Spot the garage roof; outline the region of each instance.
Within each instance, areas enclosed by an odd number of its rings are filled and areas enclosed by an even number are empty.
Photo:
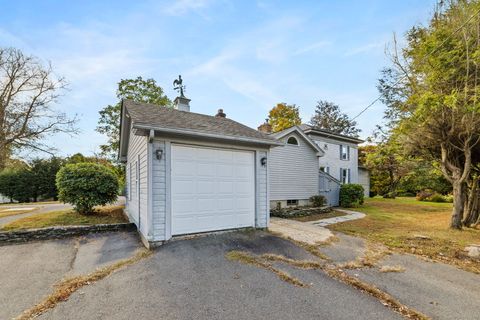
[[[178,110],[171,108],[160,107],[157,105],[145,103],[140,103],[129,100],[123,100],[123,107],[126,113],[131,117],[131,121],[133,128],[142,129],[152,129],[156,131],[168,133],[198,136],[205,136],[205,137],[256,143],[271,145],[283,145],[278,140],[263,133],[228,118],[211,116],[202,114]]]

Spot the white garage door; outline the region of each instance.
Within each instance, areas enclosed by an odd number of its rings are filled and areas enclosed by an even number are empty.
[[[172,145],[171,172],[172,221],[171,226],[172,235],[254,226],[255,218],[254,152],[176,145]]]

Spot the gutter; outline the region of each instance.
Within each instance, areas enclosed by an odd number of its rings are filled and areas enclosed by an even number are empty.
[[[272,146],[283,146],[284,144],[279,141],[273,141],[261,140],[252,138],[236,137],[231,136],[214,134],[210,133],[203,133],[195,131],[188,130],[182,129],[176,129],[157,127],[150,126],[146,125],[134,124],[132,128],[147,130],[153,130],[166,133],[185,135],[193,136],[198,137],[205,137],[223,140],[237,141],[239,142],[254,143]]]

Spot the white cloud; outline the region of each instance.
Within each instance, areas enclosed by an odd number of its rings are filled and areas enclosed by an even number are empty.
[[[204,9],[211,5],[212,0],[177,0],[167,6],[163,9],[163,12],[169,15],[175,16],[179,16],[184,15],[192,11],[199,13]]]
[[[299,55],[312,52],[315,52],[322,48],[329,46],[332,44],[330,41],[321,41],[314,43],[304,47],[302,47],[296,50],[293,54],[295,55]]]
[[[380,49],[385,48],[386,42],[384,41],[378,41],[376,42],[371,43],[358,47],[354,48],[350,50],[345,53],[345,56],[352,56],[360,54],[364,54],[374,52],[380,52],[380,50]],[[384,51],[381,51],[382,55]]]

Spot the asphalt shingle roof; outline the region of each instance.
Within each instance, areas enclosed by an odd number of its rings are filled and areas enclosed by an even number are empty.
[[[192,112],[181,111],[171,108],[160,107],[157,105],[145,103],[140,103],[129,100],[124,100],[123,104],[132,120],[133,126],[140,125],[150,127],[157,129],[164,129],[185,130],[185,133],[192,132],[199,134],[208,134],[221,136],[227,138],[241,138],[262,141],[266,143],[278,144],[278,140],[263,133],[235,121],[227,118],[211,116]]]

